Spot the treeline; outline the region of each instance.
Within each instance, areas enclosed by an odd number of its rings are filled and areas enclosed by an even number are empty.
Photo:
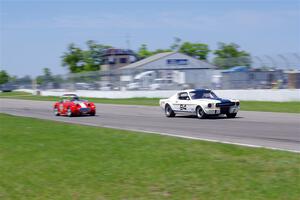
[[[240,46],[234,43],[218,43],[218,48],[215,50],[211,50],[207,44],[201,43],[195,43],[183,41],[179,38],[175,38],[173,44],[171,44],[169,48],[165,49],[157,49],[153,51],[149,50],[146,44],[142,44],[139,48],[137,52],[135,52],[138,59],[143,59],[158,53],[176,51],[180,52],[193,57],[197,59],[207,61],[209,54],[212,53],[214,57],[212,64],[216,65],[219,69],[227,69],[234,66],[241,65],[246,66],[250,66],[251,62],[249,53],[240,49]],[[71,73],[75,73],[100,70],[103,63],[104,65],[103,53],[108,49],[113,47],[109,45],[98,44],[94,41],[90,40],[86,42],[87,48],[86,50],[80,48],[73,43],[68,46],[67,51],[63,54],[62,59],[62,66],[67,67]]]
[[[13,77],[9,77],[11,76],[4,70],[1,70],[0,73],[0,85],[6,83],[10,81]]]
[[[251,62],[249,53],[240,49],[240,46],[234,43],[218,43],[218,48],[215,50],[211,50],[207,44],[201,43],[195,43],[181,40],[180,38],[175,38],[174,41],[169,48],[163,49],[157,49],[153,51],[149,50],[146,44],[142,44],[135,53],[137,58],[140,60],[156,54],[158,53],[175,51],[180,52],[200,60],[208,62],[208,56],[213,53],[214,57],[211,62],[220,69],[227,69],[234,66],[250,66]],[[110,45],[99,44],[92,40],[86,42],[87,49],[79,48],[76,44],[72,43],[67,47],[67,51],[62,54],[61,61],[63,67],[67,67],[70,73],[76,73],[101,70],[101,65],[104,64],[103,53],[108,49],[113,47]],[[2,70],[0,73],[0,85],[9,82],[31,82],[30,76],[26,76],[19,78],[15,76],[10,76],[6,71]],[[43,74],[36,78],[38,84],[54,81],[59,81],[60,76],[53,76],[49,68],[43,68]]]
[[[17,85],[32,85],[33,78],[28,75],[21,77],[13,76],[9,74],[4,70],[1,70],[0,73],[0,85],[8,83],[11,83]],[[43,84],[49,82],[56,82],[61,80],[63,79],[59,76],[52,75],[52,74],[49,68],[43,68],[43,74],[36,77],[37,84]]]
[[[0,73],[0,85],[10,82],[12,82],[16,84],[21,83],[31,84],[32,80],[30,76],[27,75],[22,77],[13,76],[9,74],[4,70],[1,70]]]

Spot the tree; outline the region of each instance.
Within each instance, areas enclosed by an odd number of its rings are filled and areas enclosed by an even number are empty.
[[[139,59],[143,59],[156,54],[161,53],[168,52],[172,52],[172,50],[170,49],[157,49],[154,51],[152,51],[148,50],[147,46],[146,44],[142,44],[137,53],[137,54],[139,58]]]
[[[41,75],[36,78],[37,84],[41,85],[47,83],[47,82],[51,82],[53,81],[53,77],[51,72],[49,68],[43,68],[43,75]]]
[[[83,71],[82,53],[82,50],[79,48],[75,46],[76,45],[72,43],[68,46],[67,53],[66,51],[62,57],[62,64],[65,68],[66,65],[68,67],[70,72],[73,73],[75,73]]]
[[[174,51],[178,51],[181,45],[181,41],[182,41],[180,38],[176,37],[175,36],[173,44],[170,46],[171,50]]]
[[[46,77],[50,77],[48,78],[52,77],[52,74],[49,68],[43,68],[44,76]]]
[[[6,83],[10,80],[10,76],[9,75],[5,70],[1,70],[0,73],[0,84],[2,84]]]
[[[112,46],[100,44],[98,44],[94,41],[92,40],[90,40],[86,42],[88,49],[89,50],[83,51],[83,62],[85,63],[84,67],[84,71],[96,71],[100,69],[100,65],[104,64],[103,54],[107,49],[112,48]]]
[[[213,61],[214,64],[220,68],[225,69],[235,66],[248,66],[248,68],[251,64],[250,54],[244,51],[240,50],[239,51],[240,46],[234,43],[227,44],[223,43],[219,43],[218,45],[218,49],[214,51],[214,53],[216,56]]]
[[[0,73],[0,85],[6,83],[10,80],[10,76],[9,75],[5,70],[1,70]]]
[[[210,52],[209,48],[207,44],[199,43],[195,43],[185,42],[180,46],[179,51],[180,52],[196,58],[200,60],[206,60],[207,58],[208,53]]]
[[[146,44],[142,44],[137,53],[139,58],[142,59],[146,58],[153,55],[153,52],[149,51]]]
[[[99,44],[92,40],[90,40],[85,43],[88,47],[88,49],[87,50],[83,50],[76,46],[72,43],[69,45],[67,50],[62,57],[62,64],[64,67],[68,67],[70,72],[73,73],[92,71],[96,71],[100,69],[100,65],[103,64],[103,52],[112,46]]]
[[[151,53],[154,55],[155,54],[168,52],[172,52],[172,50],[170,49],[157,49]]]

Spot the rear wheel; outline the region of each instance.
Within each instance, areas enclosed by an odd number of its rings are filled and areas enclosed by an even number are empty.
[[[203,119],[207,117],[205,116],[207,116],[203,110],[199,105],[196,110],[197,117],[200,119]]]
[[[73,115],[72,111],[69,107],[67,110],[67,115],[68,117],[72,117]]]
[[[238,113],[228,113],[226,114],[227,118],[235,118],[237,114]]]
[[[56,116],[59,116],[60,115],[57,107],[55,107],[53,112],[54,112],[55,117]]]
[[[165,109],[165,113],[166,117],[175,117],[175,113],[174,112],[170,106],[171,105],[166,105]]]

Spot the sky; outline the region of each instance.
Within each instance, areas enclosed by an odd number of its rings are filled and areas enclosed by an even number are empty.
[[[22,0],[0,0],[0,70],[5,70],[10,74],[20,76],[28,75],[35,76],[41,74],[43,68],[48,67],[55,74],[67,74],[67,69],[61,66],[61,57],[70,43],[74,43],[82,48],[86,48],[85,44],[86,40],[94,40],[102,44],[108,44],[118,48],[130,48],[136,51],[141,44],[147,44],[150,50],[154,50],[158,48],[169,48],[176,36],[185,41],[207,43],[212,50],[217,49],[217,42],[223,42],[228,43],[233,42],[252,55],[273,55],[289,53],[300,53],[300,0],[184,0],[122,0],[98,0],[74,1],[68,0],[34,0],[30,1]]]

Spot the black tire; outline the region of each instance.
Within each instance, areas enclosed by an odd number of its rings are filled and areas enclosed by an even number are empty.
[[[170,105],[167,104],[165,107],[165,113],[166,117],[175,117],[175,113],[170,106]]]
[[[57,107],[55,107],[53,111],[55,116],[59,116],[60,115]]]
[[[238,113],[228,113],[226,114],[227,118],[235,118],[237,114]]]
[[[68,117],[72,117],[73,115],[73,114],[70,108],[68,108],[67,111],[67,115]]]
[[[207,117],[207,116],[203,110],[199,105],[196,109],[196,114],[199,119],[203,119]]]
[[[95,116],[96,113],[95,112],[91,112],[90,115],[91,116]]]

